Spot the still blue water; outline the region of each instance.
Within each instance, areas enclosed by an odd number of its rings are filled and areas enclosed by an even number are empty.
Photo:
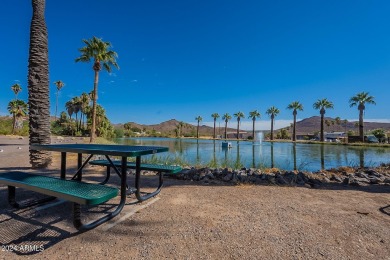
[[[222,148],[222,140],[204,140],[188,139],[166,138],[121,138],[113,140],[119,144],[136,145],[143,145],[164,146],[169,147],[169,153],[164,153],[156,155],[162,160],[169,158],[179,158],[190,165],[206,165],[222,167],[228,166],[234,168],[244,167],[267,168],[273,167],[285,170],[297,170],[316,171],[322,169],[336,168],[342,166],[354,166],[367,167],[376,166],[382,163],[390,163],[390,148],[374,147],[347,146],[343,145],[291,143],[252,142],[246,141],[230,141],[233,148]]]

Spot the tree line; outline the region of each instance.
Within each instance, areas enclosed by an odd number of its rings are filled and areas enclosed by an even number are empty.
[[[349,103],[350,107],[356,106],[359,112],[359,120],[358,124],[359,130],[359,139],[364,143],[364,121],[363,117],[366,104],[376,104],[373,96],[372,96],[367,92],[360,92],[350,98]],[[325,120],[326,109],[334,109],[334,103],[326,98],[325,97],[324,99],[318,99],[313,105],[313,109],[319,110],[321,119],[320,130],[320,141],[325,141],[324,134],[324,124],[330,125],[330,121]],[[292,141],[296,141],[296,120],[298,111],[303,111],[303,105],[298,101],[294,101],[287,105],[287,109],[292,110],[293,117],[292,130]],[[272,106],[264,112],[270,117],[271,123],[270,140],[274,140],[274,122],[275,118],[281,111],[276,107]],[[252,120],[252,138],[254,138],[255,132],[255,123],[256,119],[261,117],[259,110],[249,111],[249,116],[248,118]],[[240,126],[240,122],[242,118],[245,118],[245,114],[240,111],[232,115],[237,119],[237,132],[236,136],[239,140]],[[221,119],[225,122],[224,133],[224,138],[227,139],[227,126],[232,117],[229,113],[224,113]],[[216,138],[216,121],[221,116],[217,113],[210,114],[214,123],[213,138]],[[197,138],[199,138],[199,129],[200,123],[203,119],[200,115],[195,118],[197,122]],[[335,123],[340,124],[341,120],[338,116]],[[285,136],[285,132],[280,134]],[[345,119],[343,123],[347,123]]]

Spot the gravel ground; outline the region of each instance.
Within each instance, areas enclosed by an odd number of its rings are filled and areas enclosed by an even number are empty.
[[[287,187],[252,185],[229,186],[225,185],[206,185],[194,182],[166,179],[165,186],[154,203],[128,204],[122,213],[111,221],[85,233],[77,233],[71,223],[70,203],[64,202],[46,209],[36,208],[25,210],[14,210],[6,204],[6,187],[0,186],[0,230],[1,259],[29,258],[34,259],[89,259],[93,258],[168,259],[390,259],[390,186],[374,186],[352,189],[341,186],[327,186],[320,189],[311,189],[303,187]],[[0,170],[28,167],[28,147],[25,140],[0,137],[0,149],[4,150],[0,155]],[[90,167],[86,173],[95,178],[102,178],[105,169],[98,167]],[[107,206],[88,209],[89,215],[93,216],[115,204],[110,202]],[[59,168],[58,158],[54,157],[54,164],[50,167],[49,172]],[[34,196],[31,192],[25,192],[19,196],[22,199]],[[107,226],[118,220],[124,220],[107,230]],[[136,213],[130,214],[133,209]]]

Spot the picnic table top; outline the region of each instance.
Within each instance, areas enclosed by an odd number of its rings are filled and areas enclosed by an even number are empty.
[[[110,155],[114,156],[131,157],[153,154],[161,152],[165,152],[169,150],[168,147],[154,146],[140,146],[118,145],[92,144],[45,144],[41,145],[37,144],[30,145],[30,149],[35,150],[55,151],[60,152],[80,153],[91,154]]]

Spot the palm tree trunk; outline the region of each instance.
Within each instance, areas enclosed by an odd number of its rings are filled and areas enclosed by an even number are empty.
[[[324,112],[323,114],[321,110],[320,112],[321,114],[321,118],[320,133],[320,141],[323,142],[324,142]]]
[[[57,88],[56,97],[56,101],[55,116],[55,120],[58,118],[56,117],[57,115],[58,101],[58,94],[59,90]]]
[[[237,139],[239,139],[239,120],[237,120]]]
[[[197,129],[197,138],[199,138],[199,122],[198,120]]]
[[[214,119],[214,130],[213,137],[215,140],[216,136],[216,119]]]
[[[90,137],[90,143],[94,143],[93,142],[95,138],[96,126],[96,111],[97,95],[97,91],[99,75],[97,70],[95,70],[94,88],[93,93],[93,99],[92,118],[92,123]]]
[[[79,126],[79,131],[81,131],[82,122],[83,114],[84,113],[80,112]]]
[[[44,16],[45,6],[45,0],[32,0],[33,14],[30,29],[30,40],[28,72],[28,90],[29,94],[28,98],[29,110],[29,144],[51,144],[50,134],[51,135],[50,129],[49,92],[48,45],[47,30]],[[49,152],[45,151],[30,150],[30,162],[33,168],[47,167],[51,162],[51,157]]]
[[[293,122],[293,141],[296,141],[296,111],[294,111],[293,114],[294,117]]]
[[[253,119],[253,126],[252,135],[254,141],[255,139],[255,119]]]
[[[359,108],[359,133],[360,139],[363,143],[364,141],[364,128],[363,115],[363,111],[365,111],[361,108]]]
[[[274,117],[272,114],[271,119],[271,142],[274,138],[274,130],[273,132],[274,124]]]
[[[14,135],[15,134],[16,122],[16,116],[17,115],[13,114],[13,121],[12,134]]]
[[[79,129],[78,128],[78,113],[76,113],[76,117],[75,121],[76,127],[76,133]]]
[[[225,139],[227,139],[227,121],[225,121]]]

